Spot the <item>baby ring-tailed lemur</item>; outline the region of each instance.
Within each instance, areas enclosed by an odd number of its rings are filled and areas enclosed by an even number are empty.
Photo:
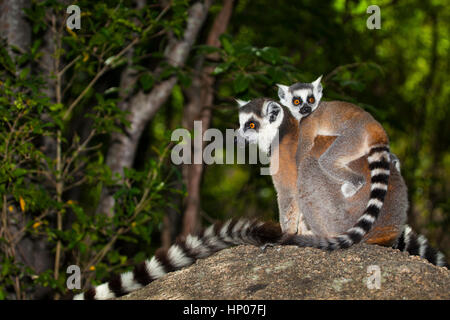
[[[338,102],[321,102],[319,107],[313,103],[321,98],[312,94],[320,91],[314,88],[320,81],[312,84],[298,84],[293,87],[302,90],[307,87],[311,89],[310,94],[294,98],[308,99],[310,104],[305,106],[301,101],[293,101],[300,109],[304,107],[302,115],[311,114],[300,122],[300,131],[295,124],[295,118],[287,108],[270,99],[259,98],[239,107],[240,133],[247,139],[263,144],[263,149],[268,150],[267,141],[271,141],[278,135],[279,149],[280,165],[277,175],[283,177],[294,176],[298,166],[298,178],[296,190],[289,190],[293,184],[290,180],[285,184],[274,175],[274,182],[278,195],[282,230],[290,230],[291,226],[283,225],[283,221],[297,223],[299,219],[285,219],[291,213],[282,209],[289,207],[295,195],[298,199],[297,215],[303,214],[307,226],[314,235],[300,235],[285,237],[282,242],[303,246],[309,246],[328,249],[344,248],[363,240],[368,243],[397,247],[414,255],[419,255],[440,266],[446,264],[443,255],[429,246],[424,237],[417,237],[405,223],[407,206],[406,187],[399,172],[388,159],[387,138],[381,126],[369,115],[354,105]],[[333,177],[322,168],[320,159],[337,139],[333,134],[332,127],[318,133],[311,130],[315,121],[320,129],[327,129],[327,117],[323,115],[324,110],[330,111],[329,118],[334,118],[339,121],[345,121],[345,115],[349,116],[349,111],[356,117],[357,123],[347,120],[346,125],[356,134],[358,124],[365,124],[367,129],[381,136],[370,139],[370,134],[364,133],[365,141],[374,141],[372,151],[369,145],[365,147],[368,151],[359,153],[359,158],[349,154],[343,159],[348,160],[348,171],[352,170],[372,182],[359,187],[359,192],[355,191],[353,195],[345,194],[348,189],[340,188],[344,182]],[[297,162],[290,152],[281,149],[290,147],[297,150]],[[298,146],[306,145],[307,149],[300,150],[293,141],[299,135]],[[389,186],[387,182],[386,171],[389,171],[390,179]],[[284,198],[282,193],[286,192],[290,195]],[[271,152],[273,157],[277,152]]]

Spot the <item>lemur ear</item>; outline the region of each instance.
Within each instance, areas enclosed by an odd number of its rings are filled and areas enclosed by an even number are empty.
[[[288,92],[289,87],[285,85],[280,84],[276,84],[279,89],[278,90],[278,95],[280,100],[285,100]]]
[[[244,101],[239,99],[235,99],[235,100],[238,104],[239,108],[249,103],[249,101]]]
[[[265,115],[267,117],[268,117],[270,123],[274,122],[277,118],[281,110],[281,106],[278,103],[271,101],[267,103],[267,105]]]
[[[322,76],[324,75],[322,75],[318,77],[312,84],[316,91],[320,93],[321,93],[323,88],[320,82],[321,82]]]

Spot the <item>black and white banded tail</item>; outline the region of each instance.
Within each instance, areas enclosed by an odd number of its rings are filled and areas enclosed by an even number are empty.
[[[189,235],[184,239],[180,239],[167,250],[162,249],[158,249],[153,257],[136,266],[134,270],[115,276],[108,282],[90,289],[83,293],[74,296],[74,300],[102,300],[115,298],[126,294],[141,288],[170,272],[184,268],[194,263],[196,260],[210,256],[216,252],[229,247],[241,244],[250,244],[258,246],[278,243],[281,238],[281,230],[278,224],[269,222],[251,221],[243,219],[237,220],[230,220],[225,223],[217,223],[210,226],[198,235]]]
[[[414,232],[409,225],[405,225],[404,229],[394,245],[392,247],[401,251],[407,252],[411,255],[416,255],[421,257],[427,260],[431,263],[438,266],[443,267],[450,269],[449,265],[446,260],[444,254],[433,248],[429,244],[427,239],[423,235],[419,235]]]
[[[286,235],[282,241],[282,244],[287,244],[296,245],[302,247],[312,247],[329,250],[334,250],[342,248],[347,248],[354,244],[358,244],[370,230],[376,221],[382,208],[387,191],[390,173],[390,154],[388,146],[378,146],[371,147],[367,157],[371,174],[371,186],[370,197],[365,211],[354,226],[342,234],[334,237],[323,237],[311,235]]]

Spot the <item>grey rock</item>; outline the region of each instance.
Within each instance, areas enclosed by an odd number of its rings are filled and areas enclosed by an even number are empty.
[[[241,300],[258,299],[450,299],[450,271],[444,268],[437,267],[418,257],[412,256],[394,249],[374,245],[360,244],[345,250],[326,252],[318,249],[289,246],[277,246],[268,248],[263,252],[260,248],[249,246],[239,246],[221,251],[210,257],[199,261],[189,267],[169,274],[153,282],[144,288],[120,298],[124,300],[193,299],[237,299]],[[368,285],[368,278],[376,276],[376,272],[371,272],[370,267],[380,271],[380,289],[372,288],[376,283],[371,281],[372,286]]]

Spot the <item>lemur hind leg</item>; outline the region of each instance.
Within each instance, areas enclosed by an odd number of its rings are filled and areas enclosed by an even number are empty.
[[[331,146],[319,157],[319,165],[322,170],[333,179],[341,183],[342,183],[341,189],[342,193],[345,197],[352,197],[365,183],[365,177],[355,172],[348,167],[347,164],[356,159],[364,155],[363,143],[361,141],[360,134],[353,132],[338,136]]]

